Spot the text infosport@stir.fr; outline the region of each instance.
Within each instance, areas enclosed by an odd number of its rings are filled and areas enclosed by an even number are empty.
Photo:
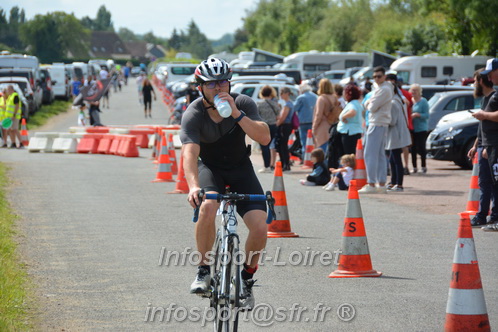
[[[287,254],[283,253],[280,247],[276,247],[275,252],[270,253],[265,249],[258,251],[251,252],[247,255],[244,251],[238,251],[233,257],[235,264],[242,264],[247,261],[250,261],[254,256],[259,254],[258,265],[269,264],[273,266],[284,266],[288,265],[297,266],[311,266],[318,263],[324,266],[334,265],[338,265],[339,259],[342,252],[340,249],[333,251],[325,251],[313,250],[309,247],[302,251],[294,250]],[[190,247],[186,247],[183,251],[173,250],[168,250],[163,246],[160,251],[158,265],[161,266],[184,266],[188,264],[193,265],[200,265],[202,257],[199,251],[194,250]],[[216,259],[216,251],[208,251],[206,254],[206,264],[211,265],[215,263]],[[230,262],[231,258],[227,252],[221,259],[222,262]]]
[[[346,303],[340,304],[336,309],[323,303],[318,303],[312,307],[303,306],[298,303],[294,303],[289,307],[275,307],[266,303],[260,303],[255,305],[253,309],[249,311],[239,308],[229,309],[225,307],[217,311],[212,307],[185,307],[172,303],[165,307],[158,306],[154,306],[150,303],[146,306],[144,322],[168,323],[173,322],[186,322],[186,321],[198,323],[203,326],[216,319],[220,321],[229,320],[238,312],[238,321],[249,322],[261,327],[286,322],[323,322],[335,316],[342,321],[348,322],[354,319],[356,315],[356,311],[353,305]]]

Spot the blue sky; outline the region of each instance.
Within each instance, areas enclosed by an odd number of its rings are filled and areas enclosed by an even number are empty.
[[[117,30],[121,27],[125,27],[139,34],[143,34],[152,30],[156,36],[169,37],[175,27],[179,30],[186,30],[188,24],[192,18],[206,36],[211,39],[219,39],[223,34],[233,32],[243,24],[241,18],[245,16],[245,10],[255,8],[258,0],[215,0],[211,1],[201,0],[183,0],[178,1],[166,0],[149,0],[140,5],[141,1],[117,0],[32,0],[2,0],[0,6],[4,10],[9,12],[12,7],[17,5],[25,10],[28,20],[38,14],[44,14],[55,11],[63,11],[69,13],[73,12],[78,19],[86,16],[95,17],[99,7],[104,4],[111,13],[115,29]]]

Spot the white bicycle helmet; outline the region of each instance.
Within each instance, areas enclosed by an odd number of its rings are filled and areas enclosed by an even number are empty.
[[[198,83],[203,83],[209,81],[230,80],[232,76],[232,72],[228,64],[225,60],[216,58],[210,58],[205,60],[199,65],[197,67],[195,71],[195,78]]]

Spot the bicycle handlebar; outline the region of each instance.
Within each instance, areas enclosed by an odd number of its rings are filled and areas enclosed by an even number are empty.
[[[267,224],[271,224],[272,221],[276,219],[276,214],[274,210],[274,199],[270,191],[267,191],[265,195],[257,194],[239,194],[235,193],[221,194],[205,194],[203,189],[201,190],[198,196],[202,204],[203,199],[217,200],[217,202],[221,202],[222,200],[235,202],[236,201],[266,201],[268,209],[268,216],[266,222]],[[193,223],[197,222],[199,213],[200,203],[194,210]]]

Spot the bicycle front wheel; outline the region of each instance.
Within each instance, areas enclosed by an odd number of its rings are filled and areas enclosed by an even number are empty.
[[[240,288],[241,284],[240,275],[240,267],[234,258],[237,257],[239,249],[233,237],[228,237],[227,242],[226,250],[220,257],[220,264],[221,271],[218,298],[218,302],[216,308],[215,331],[222,332],[237,331],[238,327],[238,320],[240,304]]]

